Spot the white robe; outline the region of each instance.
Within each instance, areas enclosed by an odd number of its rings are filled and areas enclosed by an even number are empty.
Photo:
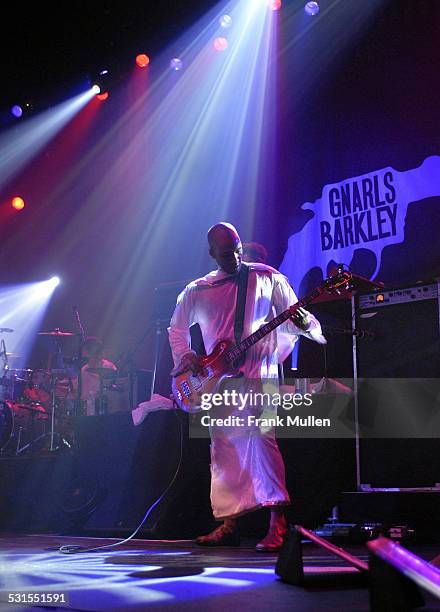
[[[218,519],[240,515],[263,506],[281,505],[291,503],[285,484],[284,464],[273,431],[260,431],[259,427],[222,429],[220,434],[211,429],[211,500],[214,516]],[[234,341],[234,326],[237,291],[236,275],[231,275],[217,270],[189,284],[178,297],[177,303],[168,331],[174,361],[177,366],[184,354],[190,351],[190,326],[197,322],[200,326],[207,354],[211,352],[218,341],[226,339]],[[251,263],[248,282],[242,340],[298,301],[285,276],[269,266]],[[245,363],[240,369],[246,381],[269,380],[276,384],[278,379],[278,366],[290,353],[300,333],[318,342],[325,342],[318,321],[311,315],[311,321],[307,331],[300,330],[290,319],[259,341],[247,351]]]

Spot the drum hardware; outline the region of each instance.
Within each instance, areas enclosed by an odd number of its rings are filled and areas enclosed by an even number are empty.
[[[75,409],[73,384],[70,376],[66,379],[69,373],[66,369],[55,369],[50,372],[50,401],[49,405],[50,413],[50,431],[46,435],[50,440],[48,451],[53,452],[59,450],[62,445],[71,448],[73,443],[67,439],[69,434],[73,436],[72,432],[66,431],[69,429],[67,421],[71,421],[71,417],[75,415]],[[56,427],[66,430],[61,432],[56,431]],[[71,405],[67,402],[72,401]]]
[[[2,399],[14,401],[20,401],[22,398],[25,390],[29,384],[29,380],[32,373],[32,369],[16,369],[7,367],[4,372],[3,376],[0,381],[0,396]]]
[[[50,430],[46,435],[46,440],[49,440],[49,446],[44,449],[49,452],[53,452],[64,446],[71,448],[72,444],[68,439],[70,433],[66,424],[76,414],[75,405],[71,406],[75,394],[72,377],[77,378],[78,367],[74,367],[74,359],[64,357],[62,339],[78,336],[69,331],[62,331],[59,327],[53,330],[38,332],[38,335],[51,337],[53,341],[53,347],[49,352],[46,370],[49,382],[45,385],[49,396],[45,404],[50,415]],[[72,367],[65,367],[68,363]]]
[[[31,419],[30,426],[30,441],[21,447],[21,438],[24,431],[24,427],[20,427],[18,433],[17,445],[15,454],[18,455],[28,450],[33,453],[35,442],[39,439],[47,434],[44,433],[35,438],[35,419],[40,420],[47,420],[48,416],[46,411],[43,406],[42,406],[37,403],[34,403],[30,406],[22,404],[20,406],[21,408],[30,412]]]
[[[56,329],[49,331],[42,331],[37,334],[52,337],[54,345],[50,351],[47,369],[11,368],[7,357],[16,358],[17,354],[8,352],[4,340],[0,341],[0,371],[0,455],[18,455],[23,453],[43,450],[53,452],[62,447],[72,448],[73,432],[72,417],[76,415],[75,392],[72,378],[77,376],[76,358],[64,359],[61,340],[75,336],[72,332]],[[13,332],[11,328],[0,328],[0,333]]]

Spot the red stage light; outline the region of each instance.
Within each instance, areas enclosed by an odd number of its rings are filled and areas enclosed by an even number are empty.
[[[16,196],[18,197],[14,197],[11,202],[13,208],[18,211],[22,210],[24,208],[25,204],[24,200],[20,197]]]
[[[109,95],[109,93],[107,92],[103,92],[105,93],[99,94],[96,96],[99,100],[104,101],[108,99]]]
[[[282,5],[282,0],[270,0],[270,7],[273,11],[280,10]]]
[[[147,67],[148,66],[150,62],[150,58],[145,54],[138,54],[136,57],[136,63],[138,67],[143,68]]]
[[[214,41],[214,47],[217,51],[221,52],[226,50],[228,47],[228,42],[226,38],[224,37],[216,37]]]

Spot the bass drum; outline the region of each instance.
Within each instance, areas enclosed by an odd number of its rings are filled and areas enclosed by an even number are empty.
[[[19,454],[33,447],[33,442],[40,437],[45,434],[47,427],[48,415],[44,407],[36,403],[29,405],[17,403],[10,401],[0,401],[0,455],[6,455]]]
[[[3,453],[11,439],[14,426],[14,412],[12,408],[14,402],[4,401],[0,401],[0,453]]]

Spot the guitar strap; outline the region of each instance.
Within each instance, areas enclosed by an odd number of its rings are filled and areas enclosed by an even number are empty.
[[[249,272],[249,266],[242,262],[238,276],[238,284],[236,308],[235,312],[234,331],[235,340],[237,344],[241,341],[244,325],[244,320],[247,288]]]

